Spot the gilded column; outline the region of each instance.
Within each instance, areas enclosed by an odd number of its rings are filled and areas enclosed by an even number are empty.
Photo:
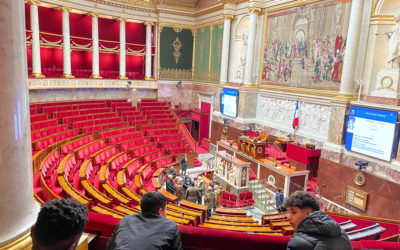
[[[62,15],[62,23],[63,43],[63,77],[68,78],[73,78],[72,74],[71,73],[71,57],[70,38],[70,34],[69,17],[69,13],[70,9],[65,7],[61,7]]]
[[[91,78],[103,78],[100,76],[99,67],[99,40],[98,21],[98,14],[92,13],[91,12],[92,20],[92,73]]]
[[[220,84],[226,84],[228,81],[228,69],[230,40],[231,22],[233,18],[233,16],[225,16],[224,19],[223,37],[222,48],[221,59],[220,80]]]
[[[247,46],[246,57],[245,72],[244,83],[245,85],[249,85],[253,84],[253,72],[254,54],[255,38],[256,34],[257,20],[258,15],[261,11],[261,9],[259,8],[251,8],[249,9],[250,15],[250,24],[248,36]]]
[[[340,87],[339,96],[346,97],[350,98],[353,94],[354,84],[354,80],[356,68],[357,56],[359,42],[362,23],[361,23],[363,12],[364,0],[353,0],[352,3],[350,15],[348,34],[347,38],[346,47],[346,52],[344,57],[343,70]]]
[[[152,28],[153,23],[149,22],[145,22],[146,28],[146,47],[145,66],[145,80],[151,80],[152,78],[152,76],[151,71],[152,73],[151,62],[152,46],[151,42]]]
[[[126,33],[125,24],[126,20],[122,18],[119,19],[120,23],[120,72],[119,79],[128,79],[126,76]]]
[[[1,14],[0,27],[0,58],[1,63],[0,72],[0,88],[1,112],[2,116],[0,120],[0,157],[1,161],[0,174],[2,178],[0,182],[0,223],[1,227],[0,234],[0,248],[29,233],[30,228],[36,220],[37,214],[39,207],[34,201],[33,194],[33,179],[32,156],[29,107],[29,93],[27,81],[27,72],[24,1],[0,1],[0,10]]]
[[[27,2],[30,4],[30,17],[32,33],[32,45],[31,43],[32,49],[32,76],[35,77],[40,78],[45,76],[43,74],[42,76],[41,67],[40,44],[39,31],[38,7],[39,1],[37,0],[31,0]]]

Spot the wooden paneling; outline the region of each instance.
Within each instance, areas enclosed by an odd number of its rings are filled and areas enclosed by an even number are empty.
[[[382,178],[363,172],[366,177],[366,184],[362,186],[357,186],[353,180],[353,174],[356,170],[340,164],[326,160],[321,158],[319,163],[318,188],[323,196],[332,201],[363,215],[395,219],[400,219],[399,207],[400,201],[400,184],[391,182]],[[354,187],[365,192],[369,195],[367,203],[366,211],[364,212],[345,203],[345,193],[347,185]]]
[[[212,123],[211,140],[213,144],[216,144],[216,141],[218,141],[222,139],[227,140],[233,140],[237,142],[239,136],[241,136],[243,131],[239,129],[232,127],[228,125],[222,124],[215,121],[212,121]]]

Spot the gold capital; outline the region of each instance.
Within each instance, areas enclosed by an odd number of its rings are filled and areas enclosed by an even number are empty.
[[[118,20],[120,22],[126,22],[126,20],[128,19],[119,17],[115,20]]]
[[[149,22],[148,21],[144,22],[144,25],[147,26],[150,25],[148,26],[152,26],[155,24],[153,22]]]
[[[70,12],[71,10],[72,9],[67,7],[61,6],[63,7],[59,7],[58,9],[64,12]]]
[[[26,4],[27,3],[31,5],[39,5],[40,1],[38,0],[26,0]]]
[[[259,14],[261,12],[261,8],[253,7],[252,7],[248,9],[249,13],[254,13]]]
[[[232,21],[234,17],[232,16],[234,15],[224,15],[223,18],[224,20],[227,19]]]
[[[100,15],[97,13],[88,13],[89,16],[93,17],[97,17]]]

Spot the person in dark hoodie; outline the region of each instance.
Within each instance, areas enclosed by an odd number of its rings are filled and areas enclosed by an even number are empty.
[[[300,191],[297,191],[285,199],[284,205],[288,212],[288,219],[293,228],[295,233],[292,236],[287,247],[288,250],[334,250],[338,249],[343,250],[349,250],[353,248],[347,235],[334,220],[321,210],[318,203],[314,197],[308,193]]]

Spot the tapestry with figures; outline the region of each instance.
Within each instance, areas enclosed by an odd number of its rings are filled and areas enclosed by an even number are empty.
[[[170,27],[160,26],[160,48],[159,71],[159,78],[165,80],[192,80],[192,68],[193,46],[193,35],[192,30],[174,27]]]
[[[272,85],[303,88],[330,90],[339,90],[343,65],[344,55],[346,47],[346,36],[348,28],[349,15],[351,6],[351,1],[347,0],[328,0],[299,6],[292,8],[268,13],[266,31],[266,37],[264,47],[264,58],[262,72],[262,80],[261,85]]]

